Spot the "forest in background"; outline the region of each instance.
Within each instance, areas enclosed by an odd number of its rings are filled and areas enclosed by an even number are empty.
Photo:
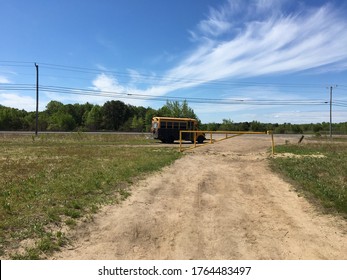
[[[105,102],[102,106],[88,103],[82,104],[64,104],[58,101],[52,101],[48,103],[44,111],[39,112],[39,131],[115,131],[146,132],[150,131],[152,117],[157,116],[198,118],[194,111],[189,107],[187,102],[167,101],[165,105],[157,110],[147,107],[129,105],[117,100],[115,100]],[[203,124],[200,122],[200,129],[205,130],[260,131],[272,130],[276,133],[282,134],[289,133],[312,133],[318,135],[324,135],[329,133],[329,122],[304,124],[279,123],[262,123],[257,121],[236,123],[229,119],[223,119],[222,123],[211,123]],[[35,127],[36,113],[7,107],[0,105],[0,131],[34,131]],[[332,129],[334,134],[347,134],[347,122],[333,124]]]

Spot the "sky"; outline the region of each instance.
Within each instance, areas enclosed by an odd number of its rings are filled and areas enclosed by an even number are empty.
[[[107,100],[120,100],[128,104],[158,109],[168,101],[187,101],[203,123],[221,122],[224,118],[235,122],[254,121],[277,123],[308,123],[329,122],[331,91],[333,122],[347,122],[347,2],[342,0],[329,1],[315,0],[146,0],[61,0],[57,1],[37,0],[0,0],[0,105],[31,111],[36,109],[36,68],[39,74],[39,111],[44,110],[48,102],[55,100],[65,104],[88,103],[103,105]]]

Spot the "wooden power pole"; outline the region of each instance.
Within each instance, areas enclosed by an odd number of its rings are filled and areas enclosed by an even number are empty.
[[[332,99],[333,87],[337,87],[337,85],[333,86],[330,86],[330,120],[329,129],[330,139],[332,139]]]
[[[38,64],[35,63],[36,71],[36,115],[35,132],[36,137],[38,134],[38,117],[39,101],[39,69]]]

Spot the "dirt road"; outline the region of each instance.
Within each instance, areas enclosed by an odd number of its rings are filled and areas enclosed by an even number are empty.
[[[347,259],[347,222],[340,218],[321,214],[303,198],[298,196],[291,186],[269,169],[267,160],[270,143],[268,136],[242,136],[193,150],[172,165],[132,186],[132,196],[120,205],[109,206],[96,216],[93,222],[86,223],[78,229],[72,246],[55,255],[53,259]]]

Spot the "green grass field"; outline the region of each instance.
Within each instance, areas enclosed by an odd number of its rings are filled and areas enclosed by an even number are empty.
[[[329,212],[338,212],[347,218],[347,143],[343,141],[339,143],[334,141],[330,142],[323,141],[316,143],[310,143],[299,145],[285,145],[276,147],[276,154],[287,153],[298,155],[295,157],[276,157],[270,161],[273,169],[281,173],[293,183],[299,192],[304,194],[308,198],[313,200],[319,205]]]
[[[132,181],[142,175],[159,169],[180,157],[176,147],[164,147],[160,144],[153,146],[154,141],[143,135],[92,134],[73,133],[71,134],[43,134],[36,138],[32,135],[0,135],[0,256],[15,259],[37,259],[58,249],[68,241],[61,229],[66,226],[73,227],[79,218],[85,218],[96,212],[100,206],[111,203],[117,203],[123,200],[131,194],[129,186]],[[23,243],[31,245],[22,250]]]

